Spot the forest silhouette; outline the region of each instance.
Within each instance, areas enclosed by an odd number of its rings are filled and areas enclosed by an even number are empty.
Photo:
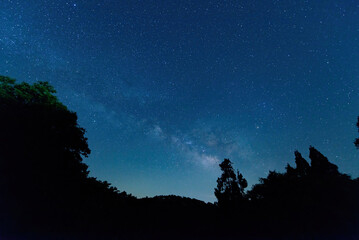
[[[270,171],[267,177],[261,179],[247,191],[248,184],[244,176],[234,169],[230,160],[226,158],[219,166],[223,174],[218,179],[214,194],[218,200],[214,204],[174,195],[139,199],[89,175],[88,167],[82,160],[90,154],[84,129],[78,125],[76,113],[69,110],[55,96],[56,90],[46,82],[38,82],[33,84],[19,83],[8,77],[0,75],[0,239],[359,239],[359,178],[353,179],[349,176],[338,171],[338,166],[329,162],[327,158],[314,147],[309,148],[310,165],[297,150],[294,154],[295,166],[287,165],[284,173]],[[354,141],[354,145],[359,149],[359,138]]]

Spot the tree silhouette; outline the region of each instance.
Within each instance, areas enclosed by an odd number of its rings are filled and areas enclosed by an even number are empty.
[[[359,211],[359,178],[353,180],[348,175],[340,173],[337,166],[329,161],[323,154],[313,147],[309,148],[310,165],[299,152],[295,151],[295,168],[288,164],[284,173],[272,171],[249,191],[245,192],[247,181],[239,172],[233,169],[232,163],[228,158],[219,164],[222,173],[218,180],[214,191],[218,204],[207,204],[198,200],[173,196],[161,196],[150,198],[136,199],[112,186],[106,181],[101,181],[89,176],[88,166],[82,161],[90,152],[84,130],[78,125],[76,113],[69,111],[56,97],[54,88],[44,81],[32,84],[16,83],[14,79],[0,76],[0,239],[4,232],[13,233],[27,232],[32,234],[37,231],[41,237],[36,239],[57,239],[69,233],[77,232],[85,239],[136,239],[135,233],[138,239],[177,239],[191,238],[198,235],[200,239],[235,239],[239,237],[254,239],[270,238],[279,239],[319,239],[328,239],[332,236],[340,236],[334,239],[358,239]],[[60,233],[60,236],[46,238],[48,233]],[[14,236],[18,239],[30,239],[22,236]],[[359,139],[354,143],[359,149]],[[73,233],[70,239],[78,239]],[[226,229],[237,229],[233,233]],[[190,234],[185,236],[185,231]]]
[[[126,199],[129,195],[120,192],[108,183],[88,177],[88,166],[82,162],[83,158],[88,156],[90,152],[85,135],[85,130],[78,125],[76,113],[70,111],[56,97],[54,88],[45,82],[38,82],[31,85],[27,83],[17,83],[11,78],[0,76],[0,197],[0,234],[2,226],[1,222],[14,227],[36,225],[41,229],[46,225],[58,226],[72,228],[79,224],[84,227],[88,221],[93,221],[107,209],[118,205],[121,199]],[[82,224],[77,220],[78,216],[83,216]],[[90,207],[92,217],[87,217]]]
[[[358,211],[357,201],[359,200],[358,195],[358,184],[347,175],[339,172],[338,167],[334,164],[329,162],[327,158],[313,147],[309,148],[310,153],[311,165],[306,161],[298,151],[295,151],[295,159],[296,167],[294,168],[288,164],[285,173],[279,173],[271,170],[266,178],[261,178],[259,184],[255,184],[248,193],[251,203],[256,215],[263,216],[261,225],[267,224],[267,230],[280,226],[281,229],[292,233],[296,231],[302,234],[318,234],[343,233],[349,229],[353,230],[357,220],[356,215]]]
[[[354,142],[355,146],[359,149],[359,138],[356,138]],[[358,132],[359,130],[359,118],[358,116],[357,124],[356,124],[358,128]]]
[[[310,151],[309,157],[311,160],[311,170],[317,174],[328,174],[337,175],[339,174],[338,169],[338,167],[334,164],[330,163],[327,158],[316,149],[315,148],[311,146],[309,149]]]
[[[298,175],[299,176],[303,177],[308,175],[310,171],[310,166],[308,162],[304,159],[299,151],[295,151],[295,158],[296,168],[296,172]],[[287,172],[288,174],[288,169]]]
[[[221,169],[222,173],[221,177],[217,179],[217,188],[215,188],[215,195],[217,199],[219,207],[235,207],[240,201],[244,199],[244,190],[247,186],[247,182],[245,178],[237,171],[237,176],[235,173],[232,166],[232,162],[228,159],[223,159],[225,160],[221,163],[219,165]]]
[[[86,177],[88,173],[87,166],[82,161],[82,157],[87,157],[90,152],[88,147],[87,140],[84,136],[85,130],[77,125],[77,114],[70,111],[53,95],[56,91],[47,82],[39,82],[32,85],[25,83],[16,84],[14,80],[7,77],[0,77],[0,113],[1,117],[0,128],[1,133],[0,138],[1,143],[0,150],[2,175],[12,173],[11,177],[15,177],[13,173],[18,172],[27,177],[27,182],[36,181],[38,186],[45,185],[54,184],[60,176],[72,180]]]

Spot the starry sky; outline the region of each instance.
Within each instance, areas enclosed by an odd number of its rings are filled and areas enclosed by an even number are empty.
[[[359,176],[359,152],[352,143],[357,136],[356,119],[359,113],[359,3],[355,0],[337,1],[325,0],[236,0],[175,0],[171,1],[139,0],[122,1],[118,0],[33,0],[0,0],[0,74],[31,83],[39,80],[50,82],[57,90],[59,99],[73,111],[77,112],[80,125],[86,129],[91,155],[85,161],[90,167],[91,175],[110,182],[115,186],[138,197],[174,194],[213,202],[217,178],[220,174],[218,163],[228,157],[252,185],[271,170],[283,171],[287,163],[294,163],[293,151],[297,149],[307,158],[309,145],[313,145],[338,166],[339,170],[355,177]]]

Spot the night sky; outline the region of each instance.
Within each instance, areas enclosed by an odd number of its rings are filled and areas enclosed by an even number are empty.
[[[356,119],[359,114],[359,2],[355,0],[335,1],[254,0],[236,1],[175,0],[171,1],[61,0],[0,0],[0,74],[15,78],[20,82],[49,81],[57,90],[59,99],[73,111],[77,112],[80,126],[84,127],[92,153],[85,161],[90,167],[91,175],[110,182],[115,186],[138,197],[174,194],[214,202],[213,190],[220,173],[218,162],[228,157],[252,185],[257,182],[259,177],[265,177],[269,170],[283,171],[287,163],[294,164],[294,150],[298,149],[306,158],[311,144],[339,166],[339,170],[355,177],[359,177],[359,152],[352,143],[357,136]]]

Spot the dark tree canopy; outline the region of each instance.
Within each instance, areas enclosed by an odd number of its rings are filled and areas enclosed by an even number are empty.
[[[355,146],[359,149],[359,138],[356,138],[354,142]],[[358,116],[357,124],[356,124],[358,128],[358,132],[359,130],[359,118]]]
[[[284,173],[270,171],[267,177],[261,178],[258,184],[253,185],[252,189],[244,193],[247,183],[240,184],[242,177],[239,173],[235,174],[230,161],[226,159],[219,165],[223,173],[217,181],[217,187],[215,191],[219,206],[227,207],[231,211],[224,211],[223,219],[227,222],[229,228],[234,228],[240,225],[251,233],[261,231],[267,233],[263,236],[269,236],[274,230],[277,236],[294,236],[298,234],[304,236],[332,236],[340,233],[341,239],[345,239],[344,234],[355,235],[355,229],[359,221],[358,214],[359,188],[358,179],[352,180],[348,175],[340,173],[336,165],[328,161],[328,159],[314,147],[309,147],[310,165],[298,151],[294,151],[295,159],[295,168],[288,164]],[[238,206],[245,206],[239,209]]]
[[[311,160],[311,165],[306,161],[298,151],[295,151],[295,159],[296,167],[294,168],[288,164],[285,173],[279,173],[271,170],[266,178],[261,178],[259,184],[254,185],[251,191],[248,192],[252,199],[261,199],[282,198],[286,195],[293,197],[302,193],[303,195],[309,195],[309,193],[304,191],[313,190],[316,185],[319,191],[323,190],[327,184],[327,180],[340,178],[345,179],[349,179],[347,175],[342,174],[338,172],[338,167],[334,164],[330,163],[326,157],[313,147],[309,147],[309,156]]]
[[[92,207],[92,215],[96,216],[109,207],[118,204],[119,200],[127,197],[126,193],[121,193],[109,184],[88,176],[88,166],[81,161],[91,153],[85,135],[85,130],[78,125],[76,113],[70,111],[56,97],[54,88],[46,82],[38,82],[33,84],[23,83],[17,83],[11,78],[0,76],[0,196],[0,211],[2,215],[0,219],[0,234],[3,227],[12,222],[17,226],[22,224],[27,225],[31,223],[42,227],[55,221],[62,226],[67,222],[71,226],[70,221],[76,221],[76,215],[86,216],[87,208]],[[84,222],[91,221],[89,217],[85,217]]]
[[[31,174],[30,178],[38,178],[32,180],[42,182],[46,177],[46,182],[53,177],[63,176],[69,178],[75,178],[86,177],[88,173],[87,167],[82,161],[82,157],[86,157],[90,152],[87,142],[87,140],[84,136],[85,130],[78,126],[76,113],[69,111],[54,95],[55,91],[52,86],[45,82],[39,82],[32,85],[25,83],[16,84],[14,80],[7,77],[0,77],[0,110],[1,120],[0,125],[1,131],[0,140],[2,143],[0,147],[1,165],[1,171],[10,172],[15,168],[23,174]]]
[[[296,172],[298,175],[299,176],[304,176],[308,175],[310,170],[310,166],[308,162],[303,158],[300,152],[296,151],[295,152],[295,158],[296,168]]]
[[[338,169],[338,167],[334,164],[330,163],[327,158],[316,149],[315,148],[311,146],[309,149],[310,151],[309,157],[311,160],[311,167],[312,171],[318,174],[330,174],[337,175],[339,174]]]
[[[285,173],[279,173],[271,170],[266,178],[261,178],[259,184],[255,184],[248,193],[248,197],[252,200],[252,206],[263,213],[256,213],[259,215],[266,216],[262,221],[279,221],[283,229],[290,231],[297,231],[303,233],[317,233],[326,231],[327,234],[342,232],[345,228],[352,229],[357,220],[356,214],[359,210],[356,202],[359,200],[358,191],[358,184],[347,175],[339,172],[338,167],[334,164],[329,162],[327,158],[313,147],[309,147],[311,164],[306,161],[298,151],[295,151],[295,159],[296,167],[294,168],[288,164]],[[274,227],[270,225],[267,227]]]
[[[218,201],[218,205],[224,207],[235,206],[240,201],[244,199],[244,190],[247,186],[247,182],[245,178],[237,171],[237,176],[232,166],[232,162],[228,159],[224,159],[224,161],[219,165],[221,169],[222,173],[221,177],[217,181],[217,188],[215,188],[215,195]]]
[[[64,234],[76,232],[82,234],[83,239],[115,239],[136,239],[133,234],[138,234],[137,239],[149,239],[147,234],[155,232],[167,239],[186,239],[194,236],[173,236],[173,233],[197,231],[205,239],[246,239],[246,235],[253,239],[275,236],[273,239],[293,239],[297,236],[301,239],[318,239],[317,236],[341,236],[335,239],[346,239],[343,234],[358,239],[359,233],[356,229],[359,224],[359,178],[352,180],[348,175],[340,173],[337,166],[329,161],[323,154],[313,147],[309,148],[310,165],[299,152],[295,151],[295,168],[288,164],[284,173],[272,171],[249,191],[245,192],[248,184],[245,178],[232,168],[232,163],[228,158],[219,164],[222,174],[218,179],[215,194],[219,204],[207,204],[197,200],[172,196],[160,196],[152,198],[136,199],[112,186],[106,181],[101,181],[89,176],[88,166],[82,161],[90,152],[85,135],[85,130],[78,125],[76,113],[70,111],[56,97],[54,88],[44,81],[32,84],[16,83],[14,79],[0,76],[0,239],[5,231],[9,233],[25,231],[32,233],[37,232],[43,237],[50,233],[61,233],[55,239]],[[359,149],[359,139],[354,143]]]

